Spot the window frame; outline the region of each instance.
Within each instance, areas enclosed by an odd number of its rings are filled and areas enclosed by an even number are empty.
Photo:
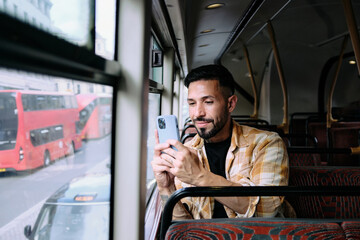
[[[116,109],[117,103],[117,90],[119,86],[121,77],[120,64],[116,59],[117,47],[117,20],[115,25],[115,55],[114,60],[109,60],[95,54],[95,44],[89,48],[76,45],[26,23],[5,13],[0,12],[0,43],[0,66],[6,68],[60,77],[68,78],[87,83],[91,83],[100,84],[113,87],[113,108]],[[110,154],[111,158],[111,194],[110,206],[111,208],[109,221],[109,239],[113,239],[115,226],[114,213],[115,203],[113,193],[114,195],[115,158],[116,138],[115,134],[111,134],[111,150]],[[116,133],[116,114],[112,115],[112,132]],[[94,14],[95,7],[89,17],[94,24],[95,20]],[[95,32],[91,34],[93,44],[95,41]],[[116,14],[116,19],[118,19],[119,12],[117,9]],[[95,0],[91,0],[94,7],[95,5]],[[116,0],[116,6],[118,9],[119,4]]]
[[[115,60],[107,60],[95,54],[95,47],[89,50],[85,47],[78,46],[25,23],[4,13],[0,12],[0,26],[2,30],[0,33],[0,62],[1,66],[39,73],[70,78],[75,78],[79,80],[91,83],[99,83],[111,86],[115,86],[116,80],[120,75],[120,64]]]

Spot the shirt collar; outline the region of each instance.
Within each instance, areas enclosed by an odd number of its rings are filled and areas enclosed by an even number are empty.
[[[232,138],[231,143],[232,141],[232,145],[231,148],[234,144],[234,147],[247,147],[250,145],[243,134],[242,128],[235,120],[231,120],[233,121],[233,127]]]

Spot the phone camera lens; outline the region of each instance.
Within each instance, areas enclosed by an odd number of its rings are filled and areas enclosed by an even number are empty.
[[[158,120],[158,124],[160,129],[165,129],[166,127],[165,119],[163,118],[159,118]]]

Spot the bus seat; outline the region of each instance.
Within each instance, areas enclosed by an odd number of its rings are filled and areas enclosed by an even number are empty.
[[[235,218],[231,219],[222,219],[200,220],[190,220],[172,224],[166,234],[165,239],[177,240],[184,239],[290,239],[302,239],[301,236],[306,236],[306,239],[345,239],[344,232],[340,225],[334,222],[301,221],[293,221],[284,219],[280,220],[276,219],[254,219],[252,220]]]
[[[309,134],[297,133],[291,133],[289,134],[284,134],[282,137],[284,141],[286,140],[287,141],[289,145],[287,146],[301,146],[305,147],[308,146],[317,147],[318,145],[318,141],[316,137]],[[302,144],[298,143],[301,142]]]
[[[346,239],[360,239],[360,222],[354,221],[346,221],[342,222],[341,226],[345,233]]]
[[[322,165],[321,161],[320,154],[314,153],[308,153],[298,152],[296,153],[288,152],[289,160],[289,165],[292,166],[318,166]],[[288,147],[297,146],[307,147],[309,146],[313,147],[317,147],[317,138],[308,134],[286,134],[282,136],[282,138],[286,146]],[[299,143],[303,143],[306,145],[299,145]]]
[[[360,128],[360,122],[335,122],[332,124],[332,128],[350,128],[348,127]]]
[[[308,134],[315,136],[318,140],[318,148],[337,147],[348,147],[349,142],[354,143],[353,137],[359,134],[351,135],[355,132],[349,133],[349,130],[335,130],[338,129],[349,128],[360,129],[360,122],[337,122],[333,123],[330,129],[328,130],[325,122],[308,122]],[[322,162],[326,162],[331,161],[330,165],[340,165],[345,164],[345,166],[350,166],[355,164],[355,166],[359,166],[357,159],[356,161],[357,156],[351,157],[353,161],[343,160],[349,158],[349,156],[342,155],[327,158],[326,154],[321,154],[321,158]],[[346,140],[347,136],[351,138],[351,140]],[[336,142],[338,139],[338,143],[334,144],[334,140]],[[358,147],[358,144],[354,145]]]
[[[258,126],[253,126],[253,127],[263,130],[269,131],[276,132],[281,136],[285,135],[284,134],[284,133],[283,129],[277,127],[279,126],[276,125],[256,125]]]
[[[287,199],[294,208],[299,218],[334,218],[339,219],[360,218],[360,196],[298,196],[296,197],[288,197]],[[360,186],[360,168],[352,167],[319,166],[306,166],[304,167],[290,167],[289,186]]]
[[[182,144],[184,144],[192,139],[196,134],[197,133],[190,133],[186,134],[182,137],[180,141],[181,141]]]
[[[180,141],[183,143],[185,143],[185,139],[187,141],[189,141],[195,136],[197,132],[195,127],[194,124],[190,123],[192,124],[187,124],[182,131],[180,137]]]
[[[289,166],[318,166],[325,165],[321,162],[320,155],[321,154],[308,153],[288,153],[289,159]]]
[[[183,128],[184,126],[184,128],[188,125],[193,125],[193,123],[190,117],[187,117],[185,120]]]
[[[243,187],[194,187],[184,188],[173,193],[165,205],[162,217],[160,233],[160,239],[256,239],[353,239],[359,235],[360,229],[360,221],[352,219],[346,219],[330,218],[332,219],[318,218],[309,219],[303,218],[263,218],[259,217],[245,218],[222,218],[208,219],[186,220],[172,220],[173,208],[180,199],[191,196],[245,196],[249,194],[251,196],[274,196],[278,195],[292,196],[296,198],[300,196],[326,196],[330,195],[341,196],[358,196],[360,199],[360,185],[348,186],[309,186],[305,187],[293,186],[281,186],[273,187],[269,186]],[[353,211],[360,208],[352,209],[350,204],[348,210]],[[358,172],[354,171],[355,176],[360,170]],[[358,179],[354,182],[360,182]]]
[[[261,125],[269,125],[268,121],[260,119],[245,119],[233,118],[236,122],[242,125],[256,126]]]
[[[244,122],[239,122],[235,120],[235,121],[241,125],[244,125],[259,129],[267,131],[277,132],[281,137],[282,135],[283,137],[284,133],[283,129],[279,128],[278,127],[277,125],[263,124],[255,124]]]
[[[324,122],[309,122],[308,125],[308,134],[309,134],[315,137],[318,141],[318,147],[322,148],[326,148],[327,146],[327,140],[326,123]]]
[[[289,130],[290,134],[307,134],[307,126],[309,116],[318,118],[319,113],[315,112],[296,112],[291,114],[290,119],[290,123]],[[306,139],[300,138],[293,138],[292,143],[297,145],[298,146],[306,146]]]
[[[330,128],[329,131],[329,143],[330,147],[335,148],[340,148],[355,147],[359,146],[360,132],[360,126],[358,127],[352,127]],[[339,154],[331,155],[329,161],[331,165],[340,166],[360,166],[360,160],[359,155],[351,155]]]

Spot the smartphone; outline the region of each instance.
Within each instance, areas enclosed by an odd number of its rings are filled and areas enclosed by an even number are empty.
[[[174,139],[179,141],[180,139],[177,119],[175,115],[162,115],[157,117],[157,121],[156,122],[159,139],[159,142],[162,143],[166,142],[169,139]],[[171,147],[176,150],[178,150],[174,147]]]

